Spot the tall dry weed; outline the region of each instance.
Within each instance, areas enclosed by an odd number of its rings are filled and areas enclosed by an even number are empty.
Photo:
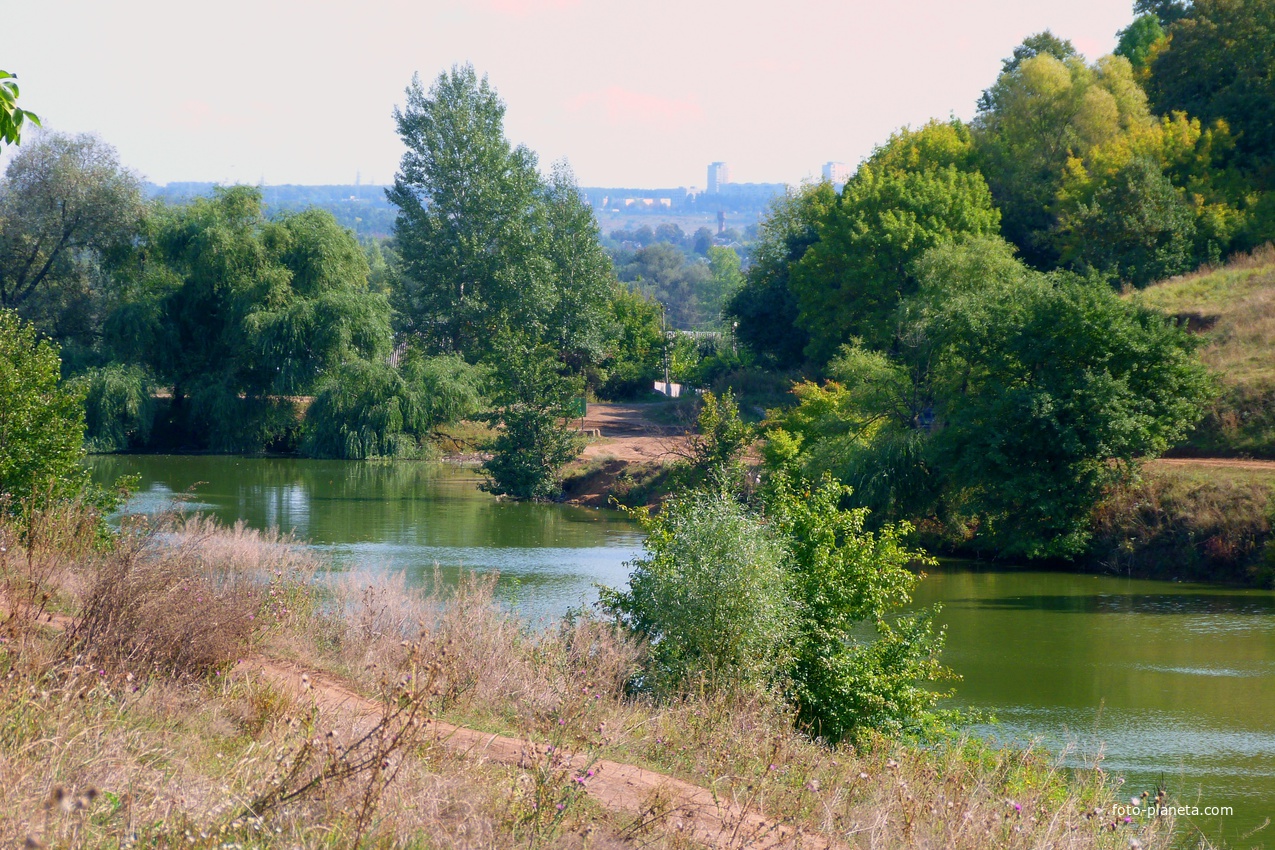
[[[288,538],[248,529],[241,523],[227,530],[208,518],[167,516],[156,520],[138,519],[125,529],[109,552],[82,560],[89,580],[67,640],[67,647],[104,667],[195,678],[237,658],[263,621],[281,622],[297,616],[295,595],[287,592],[298,584],[282,582],[282,577],[312,572],[316,561]]]

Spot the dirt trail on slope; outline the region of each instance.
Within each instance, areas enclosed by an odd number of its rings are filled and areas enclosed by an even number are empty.
[[[1153,461],[1151,465],[1160,465],[1172,467],[1225,468],[1230,468],[1270,472],[1275,475],[1275,461],[1237,458],[1219,458],[1213,457],[1187,458],[1160,458]]]
[[[631,462],[646,462],[673,459],[685,445],[686,426],[660,423],[653,419],[653,414],[658,410],[666,409],[666,402],[640,404],[593,403],[589,405],[583,426],[586,433],[597,432],[601,439],[590,443],[580,457],[587,460],[609,457]]]
[[[575,754],[567,756],[571,766],[596,773],[584,786],[585,792],[605,807],[646,820],[662,820],[666,829],[677,831],[699,844],[721,848],[843,848],[843,844],[825,836],[778,823],[731,801],[720,799],[706,789],[660,773],[622,763]],[[320,709],[372,719],[380,714],[381,704],[361,696],[325,674],[305,671],[299,666],[262,657],[241,661],[236,672],[254,672],[297,697],[309,692]],[[469,757],[510,765],[528,766],[544,753],[544,748],[530,741],[477,731],[437,721],[429,721],[437,742],[451,750]]]
[[[662,821],[665,828],[680,832],[697,843],[716,848],[755,848],[771,850],[782,848],[844,848],[848,846],[826,836],[779,823],[735,802],[719,798],[707,789],[651,770],[581,754],[568,754],[570,766],[596,773],[584,786],[585,792],[608,809],[629,814],[646,821]],[[320,709],[370,722],[381,715],[382,705],[357,693],[327,674],[306,671],[299,665],[255,655],[237,663],[234,673],[255,673],[296,698],[308,693]],[[545,752],[534,742],[479,731],[438,721],[429,721],[437,742],[463,755],[509,765],[527,766]],[[71,616],[43,611],[32,619],[62,633],[74,626]],[[0,622],[13,609],[0,597]]]

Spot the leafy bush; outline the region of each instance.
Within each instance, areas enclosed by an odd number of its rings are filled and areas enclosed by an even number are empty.
[[[582,382],[562,372],[563,367],[549,347],[530,345],[507,337],[497,342],[501,355],[502,370],[497,376],[497,408],[485,417],[500,427],[496,437],[485,446],[492,456],[482,466],[489,479],[484,486],[490,492],[519,499],[549,499],[561,490],[561,468],[577,457],[583,445],[583,438],[570,424],[573,400],[583,393]]]
[[[702,685],[715,689],[736,684],[766,684],[785,668],[793,629],[794,607],[788,595],[784,547],[763,523],[727,494],[699,492],[667,502],[658,517],[635,511],[648,535],[646,557],[633,562],[628,592],[604,591],[603,603],[631,629],[652,641],[648,678],[644,683],[657,693],[668,694]]]
[[[770,484],[765,504],[776,530],[788,544],[791,590],[799,616],[788,677],[789,695],[801,722],[813,735],[835,742],[873,730],[889,733],[925,731],[945,717],[933,709],[943,695],[923,684],[952,677],[937,659],[943,644],[943,633],[934,634],[931,624],[937,608],[913,614],[891,614],[908,605],[921,575],[909,569],[912,564],[933,563],[928,557],[903,545],[911,529],[907,524],[887,525],[875,533],[865,531],[868,509],[843,510],[840,505],[851,493],[826,475],[819,484],[794,487],[781,475]]]
[[[60,362],[57,348],[52,342],[37,339],[34,327],[22,321],[14,311],[0,310],[0,506],[6,496],[12,507],[34,496],[41,500],[74,497],[88,484],[87,469],[82,465],[84,430],[81,390],[59,382]]]
[[[485,488],[490,492],[519,499],[545,500],[554,497],[560,489],[559,472],[563,466],[575,459],[582,447],[582,439],[578,433],[562,425],[559,411],[531,405],[519,405],[506,408],[500,416],[503,427],[487,447],[493,456],[482,465],[489,478]]]
[[[635,511],[648,533],[646,557],[633,562],[629,591],[603,590],[601,604],[627,627],[651,641],[650,665],[643,683],[658,694],[675,694],[690,687],[778,686],[793,706],[798,722],[811,734],[832,742],[858,738],[872,730],[893,734],[932,730],[946,717],[933,709],[943,694],[924,685],[951,676],[937,659],[944,639],[931,628],[934,610],[908,615],[892,613],[907,605],[919,577],[908,566],[928,559],[902,544],[911,527],[888,525],[877,533],[865,532],[866,509],[842,510],[840,504],[850,492],[827,477],[817,486],[794,487],[780,474],[767,489],[764,512],[753,512],[722,491],[699,491],[671,500],[657,518]]]

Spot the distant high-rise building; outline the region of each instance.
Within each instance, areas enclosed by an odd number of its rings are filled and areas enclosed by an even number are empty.
[[[724,162],[713,162],[708,166],[707,175],[707,193],[714,194],[720,191],[721,186],[731,183],[731,177],[729,165]]]
[[[853,174],[852,170],[850,166],[843,162],[829,161],[822,166],[822,175],[823,179],[835,184],[845,184]]]

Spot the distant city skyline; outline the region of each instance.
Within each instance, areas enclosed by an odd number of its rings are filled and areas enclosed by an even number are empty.
[[[1,67],[20,76],[23,106],[40,114],[48,127],[61,132],[93,132],[118,149],[121,162],[154,183],[196,181],[318,185],[391,183],[402,151],[391,115],[415,71],[426,85],[454,63],[472,62],[507,102],[506,134],[538,153],[542,168],[566,157],[582,185],[625,187],[702,187],[707,162],[729,162],[732,183],[793,183],[819,178],[827,161],[855,165],[898,128],[952,115],[970,119],[980,92],[994,81],[1001,62],[1025,36],[1049,28],[1093,59],[1113,49],[1117,30],[1132,21],[1130,3],[1107,0],[975,0],[962,4],[907,0],[891,4],[797,0],[787,3],[651,0],[639,5],[600,0],[383,0],[362,4],[317,0],[302,6],[277,0],[233,0],[201,6],[146,0],[19,2],[6,9],[0,40]]]

